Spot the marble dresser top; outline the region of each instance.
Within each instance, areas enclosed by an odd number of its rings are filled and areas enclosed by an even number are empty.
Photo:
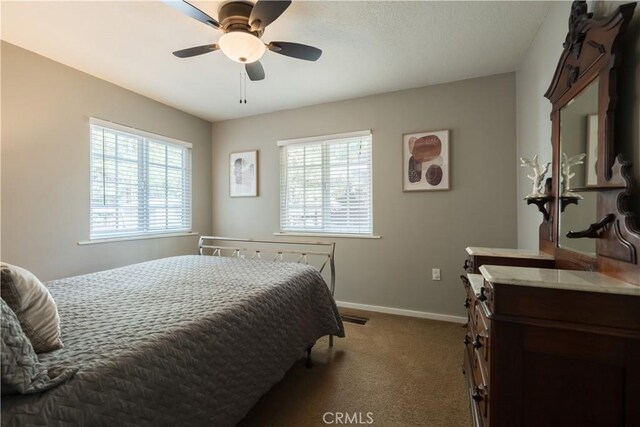
[[[482,286],[483,288],[484,282],[484,277],[480,274],[473,274],[469,273],[467,275],[469,282],[470,285],[473,291],[476,296],[480,295],[481,291]]]
[[[466,250],[469,255],[476,256],[501,257],[516,258],[544,259],[549,260],[553,260],[554,256],[537,251],[517,249],[496,248],[476,247],[467,247]]]
[[[635,286],[596,272],[551,269],[485,265],[480,267],[481,274],[488,282],[501,284],[579,291],[596,292],[614,294],[640,296],[640,286]]]

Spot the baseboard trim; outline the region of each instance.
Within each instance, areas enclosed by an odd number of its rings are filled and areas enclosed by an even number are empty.
[[[402,309],[380,306],[362,304],[340,301],[336,301],[337,307],[356,309],[375,312],[420,318],[463,324],[468,320],[464,317],[435,313]]]

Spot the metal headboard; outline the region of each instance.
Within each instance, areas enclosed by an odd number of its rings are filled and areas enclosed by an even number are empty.
[[[205,250],[212,251],[209,255],[216,256],[228,256],[241,258],[245,258],[249,255],[251,259],[263,259],[263,255],[268,254],[273,254],[273,262],[284,261],[284,255],[298,255],[297,262],[309,265],[308,256],[315,256],[324,258],[324,261],[318,269],[321,274],[328,263],[330,270],[330,283],[329,288],[333,297],[335,290],[335,265],[334,260],[335,242],[317,241],[302,241],[268,240],[240,238],[234,238],[215,236],[200,236],[198,245],[199,255],[205,255]],[[313,250],[295,249],[283,249],[283,246],[277,247],[283,244],[285,248],[294,246],[303,247],[313,247]],[[242,243],[265,245],[266,247],[253,248],[243,247]],[[231,242],[234,246],[214,244],[217,242]],[[268,247],[272,245],[274,249]]]

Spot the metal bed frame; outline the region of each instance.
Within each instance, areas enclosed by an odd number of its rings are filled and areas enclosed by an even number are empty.
[[[263,260],[263,255],[272,254],[272,262],[285,262],[284,256],[297,256],[296,262],[312,266],[322,273],[326,266],[330,266],[330,278],[329,289],[333,298],[335,290],[335,264],[334,260],[335,242],[317,241],[268,240],[244,238],[235,238],[215,236],[200,236],[198,246],[199,255],[222,256]],[[273,249],[268,246],[278,247],[280,245],[314,248],[314,250],[295,249]],[[309,262],[309,257],[318,257],[324,260],[318,268]],[[311,365],[310,357],[311,347],[307,351],[307,365]],[[230,242],[233,246],[216,244],[216,242]],[[333,335],[329,335],[329,346],[333,346]],[[319,250],[315,248],[327,248],[324,250]],[[253,245],[257,247],[246,247]]]

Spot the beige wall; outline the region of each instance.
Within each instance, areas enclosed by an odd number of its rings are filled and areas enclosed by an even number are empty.
[[[516,71],[517,127],[517,157],[531,158],[538,153],[540,164],[552,161],[551,128],[550,114],[552,104],[543,96],[548,88],[562,50],[562,43],[566,34],[570,6],[570,2],[553,2],[547,16],[538,31],[535,38]],[[532,171],[528,168],[517,167],[517,183],[518,247],[538,250],[538,240],[539,226],[542,221],[542,216],[534,205],[529,205],[522,199],[532,191],[532,181],[526,177]]]
[[[162,257],[196,252],[197,237],[180,237],[78,246],[77,241],[89,240],[89,137],[88,118],[93,116],[193,143],[193,231],[209,233],[211,229],[211,156],[210,123],[10,44],[1,42],[1,109],[2,117],[1,186],[1,257],[3,261],[26,267],[45,280],[100,270]]]
[[[500,75],[332,103],[214,123],[212,127],[213,191],[213,231],[217,234],[243,237],[270,238],[279,230],[279,161],[276,140],[369,129],[373,130],[373,211],[374,233],[382,236],[381,240],[337,238],[337,283],[336,300],[442,314],[463,315],[463,292],[459,277],[467,246],[516,247],[515,106],[515,76],[510,73]],[[451,128],[451,191],[403,193],[402,188],[401,161],[401,141],[403,133]],[[259,198],[229,198],[228,160],[230,152],[259,149]],[[442,282],[431,281],[431,268],[442,268]]]
[[[571,3],[567,1],[553,3],[535,38],[516,70],[517,102],[517,121],[518,157],[531,157],[535,154],[539,154],[541,160],[551,161],[551,124],[550,119],[551,103],[543,96],[549,85],[562,51],[562,46],[568,29],[567,25]],[[640,180],[640,8],[636,8],[635,14],[622,43],[623,60],[619,81],[619,103],[617,112],[616,141],[617,150],[625,154],[633,163],[633,171],[637,184]],[[526,205],[525,201],[519,201],[517,206],[518,214],[518,247],[523,248],[538,248],[538,228],[542,218],[535,207]],[[614,12],[615,8],[626,1],[605,2],[601,1],[589,1],[589,8],[598,18]],[[526,177],[527,171],[523,169],[517,173],[519,200],[531,191],[530,180]],[[640,196],[637,189],[629,205],[640,215]]]

